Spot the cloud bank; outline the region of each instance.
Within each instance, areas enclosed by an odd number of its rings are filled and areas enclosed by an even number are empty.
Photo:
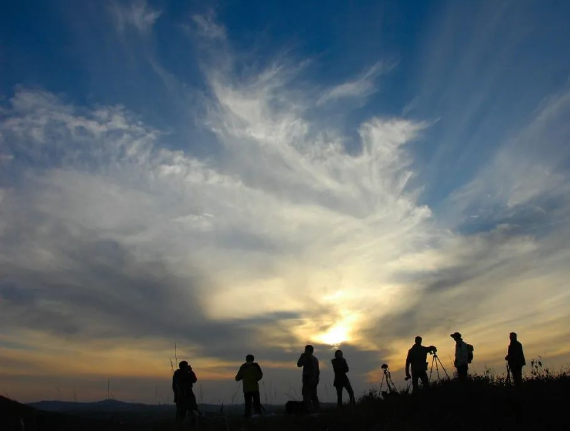
[[[307,341],[318,344],[324,363],[334,346],[342,345],[352,359],[356,388],[364,388],[384,361],[402,365],[405,352],[416,334],[450,352],[449,333],[459,329],[477,349],[478,364],[501,358],[509,331],[517,330],[531,354],[542,354],[545,345],[568,336],[568,253],[569,213],[567,121],[570,106],[567,88],[544,100],[525,129],[499,144],[492,158],[469,183],[453,191],[437,214],[421,201],[422,189],[412,186],[414,153],[408,145],[422,138],[430,126],[427,120],[374,115],[355,125],[359,149],[349,151],[344,129],[326,126],[319,110],[334,109],[337,116],[350,116],[352,108],[333,103],[348,98],[366,102],[384,71],[381,61],[363,74],[326,89],[315,85],[309,93],[301,79],[303,70],[284,61],[269,62],[245,74],[239,73],[239,55],[232,53],[224,28],[209,16],[192,17],[197,33],[207,40],[202,67],[207,87],[199,99],[203,105],[194,119],[213,135],[220,149],[208,157],[193,156],[191,148],[175,150],[165,144],[170,132],[156,128],[122,106],[79,105],[47,91],[20,87],[0,111],[0,299],[4,377],[13,391],[18,374],[25,380],[36,376],[21,366],[62,375],[61,353],[74,355],[71,372],[89,382],[110,374],[145,381],[168,377],[174,341],[207,382],[228,381],[244,355],[253,352],[271,371],[267,375],[280,385],[298,377],[293,365],[297,353]],[[119,11],[121,27],[129,23],[145,33],[161,15],[143,3]],[[562,362],[570,352],[567,347],[555,342],[548,354]],[[135,361],[145,372],[129,373],[129,361]],[[223,384],[210,401],[225,399]],[[93,355],[100,366],[83,365]]]

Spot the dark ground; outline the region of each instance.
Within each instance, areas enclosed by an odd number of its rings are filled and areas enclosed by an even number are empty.
[[[329,409],[316,416],[291,416],[272,414],[252,420],[245,420],[237,415],[229,416],[219,413],[208,413],[200,420],[197,429],[205,430],[242,430],[246,431],[277,430],[337,431],[360,430],[380,431],[387,430],[570,430],[570,374],[562,373],[556,376],[544,375],[526,380],[520,388],[508,387],[503,380],[487,376],[475,376],[466,386],[454,381],[441,381],[418,395],[394,394],[383,397],[373,390],[361,397],[353,410],[346,406],[343,410]],[[0,429],[8,431],[23,430],[21,423],[25,423],[25,431],[48,430],[129,430],[167,431],[176,429],[172,419],[174,412],[173,406],[167,407],[159,414],[148,411],[55,413],[43,411],[0,397]],[[187,424],[186,429],[196,429]]]

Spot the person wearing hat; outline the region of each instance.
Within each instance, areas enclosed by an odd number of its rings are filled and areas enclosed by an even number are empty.
[[[508,353],[505,359],[508,363],[510,370],[512,374],[515,386],[519,386],[522,382],[522,367],[526,365],[525,358],[522,345],[517,339],[517,334],[513,332],[510,335],[510,344],[508,348]]]
[[[192,389],[193,384],[197,382],[197,378],[191,367],[186,360],[179,363],[179,368],[174,372],[173,377],[172,388],[174,392],[174,401],[176,405],[176,421],[180,426],[186,417],[187,412],[190,412],[192,418],[194,421],[195,415],[199,415],[199,414],[195,396]]]
[[[455,350],[455,356],[454,365],[457,370],[458,379],[462,381],[466,380],[468,375],[468,365],[470,362],[470,354],[469,345],[463,341],[462,336],[459,332],[455,332],[449,336],[454,339],[456,343]]]

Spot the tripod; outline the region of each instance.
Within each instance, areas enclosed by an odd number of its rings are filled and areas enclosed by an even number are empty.
[[[511,385],[511,372],[510,367],[507,361],[506,368],[507,370],[506,385],[509,386]]]
[[[430,370],[429,381],[431,381],[432,374],[434,366],[435,363],[435,366],[438,380],[439,379],[441,379],[440,374],[439,368],[440,366],[447,379],[449,379],[449,376],[439,357],[436,352],[432,352],[432,361]]]
[[[387,393],[397,392],[395,388],[395,386],[391,377],[391,374],[387,366],[385,368],[383,365],[382,370],[383,368],[383,374],[379,390],[380,394],[381,393],[383,392],[381,391],[384,381],[386,381],[387,386],[388,390]]]

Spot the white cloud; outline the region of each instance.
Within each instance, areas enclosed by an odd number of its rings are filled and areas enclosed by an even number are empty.
[[[409,114],[411,112],[418,106],[420,99],[418,96],[416,96],[402,108],[402,115],[405,116]]]
[[[484,165],[472,181],[452,194],[450,198],[445,218],[449,224],[462,224],[470,213],[482,214],[487,222],[510,217],[520,210],[531,207],[543,212],[542,206],[555,207],[568,205],[568,201],[566,197],[570,195],[568,169],[570,158],[570,148],[567,137],[570,133],[570,126],[566,120],[570,109],[570,92],[566,89],[561,92],[546,99],[535,113],[525,128],[519,131],[498,148],[491,161]]]
[[[392,63],[388,63],[378,62],[360,75],[357,79],[343,83],[328,89],[321,95],[317,101],[317,105],[323,105],[340,99],[353,98],[365,99],[369,96],[377,91],[375,80],[382,74],[392,70],[396,65]]]
[[[148,33],[152,28],[161,15],[161,11],[154,9],[144,0],[133,0],[129,2],[120,2],[114,1],[110,3],[110,10],[115,20],[118,31],[123,32],[129,25],[135,28],[141,33]]]
[[[226,32],[224,27],[220,25],[213,19],[212,14],[208,15],[193,15],[192,20],[195,24],[201,36],[207,39],[216,40],[226,40]]]
[[[101,107],[95,110],[77,109],[46,93],[21,90],[14,97],[10,116],[1,126],[2,133],[11,136],[11,150],[47,167],[44,171],[36,170],[29,187],[42,193],[27,191],[29,210],[41,208],[45,223],[52,221],[96,232],[97,237],[113,240],[135,251],[137,258],[163,258],[178,277],[191,277],[184,269],[189,260],[211,277],[210,298],[233,296],[248,286],[253,295],[265,295],[269,285],[284,286],[272,295],[273,307],[260,308],[255,304],[211,300],[205,303],[207,315],[239,318],[252,317],[270,312],[293,311],[308,312],[320,303],[322,292],[350,289],[360,283],[363,295],[355,295],[356,303],[340,302],[330,310],[333,315],[352,309],[384,283],[390,283],[390,273],[376,274],[367,262],[389,260],[425,240],[425,233],[420,227],[431,215],[427,208],[415,205],[413,194],[406,193],[409,160],[402,145],[418,134],[424,125],[398,119],[375,119],[361,125],[363,152],[355,156],[347,154],[339,143],[325,141],[281,94],[279,109],[271,104],[283,89],[274,82],[280,79],[278,72],[271,80],[262,74],[259,82],[237,88],[220,79],[214,87],[217,97],[208,120],[226,150],[218,160],[205,162],[158,147],[159,133],[145,126],[119,107]],[[5,256],[11,263],[28,253],[27,266],[46,271],[55,262],[24,247]],[[403,249],[385,246],[397,236],[405,238]],[[331,316],[320,316],[314,323],[322,326]],[[55,162],[59,169],[50,168],[48,162]]]

